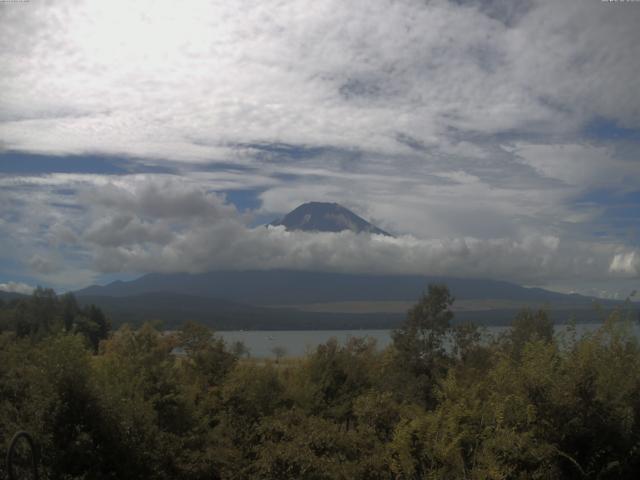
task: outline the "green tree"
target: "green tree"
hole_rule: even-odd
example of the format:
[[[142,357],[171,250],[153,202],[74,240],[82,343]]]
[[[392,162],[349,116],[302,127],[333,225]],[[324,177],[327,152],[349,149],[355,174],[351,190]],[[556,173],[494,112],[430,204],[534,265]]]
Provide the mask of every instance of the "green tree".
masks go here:
[[[310,416],[296,408],[278,412],[274,415],[263,419],[259,427],[259,440],[255,452],[256,457],[250,468],[246,478],[252,478],[270,480],[332,480],[336,479],[353,480],[379,480],[392,478],[384,445],[375,438],[354,430],[346,431],[333,421],[325,418]]]
[[[73,318],[73,331],[82,334],[87,340],[94,352],[97,352],[100,342],[108,337],[110,330],[110,321],[99,308],[94,305],[90,305],[77,312]],[[65,325],[67,322],[67,318],[65,315]]]
[[[376,367],[375,340],[369,339],[353,338],[349,338],[345,346],[340,346],[336,339],[332,338],[324,344],[318,346],[315,352],[308,357],[299,373],[303,377],[296,394],[297,402],[313,414],[333,419],[343,426],[348,430],[354,423],[355,418],[353,408],[355,399],[372,387],[377,376]]]
[[[218,460],[221,477],[227,479],[247,479],[255,457],[255,450],[260,442],[259,426],[263,419],[286,405],[283,394],[284,388],[277,371],[269,364],[258,365],[254,364],[238,364],[226,378],[221,393],[221,409],[217,417],[214,431],[215,447],[220,454]]]
[[[207,327],[193,322],[186,322],[178,334],[177,345],[185,350],[187,357],[185,367],[201,380],[202,388],[206,389],[212,386],[221,384],[223,379],[231,370],[238,360],[238,356],[227,349],[223,339],[215,336],[213,331]]]
[[[400,375],[401,383],[412,385],[420,399],[427,405],[433,405],[435,381],[442,376],[446,368],[446,361],[445,341],[450,331],[450,323],[453,317],[451,309],[454,299],[445,285],[429,285],[427,293],[423,295],[417,304],[409,310],[407,318],[400,328],[392,332],[393,345],[395,353],[395,363]],[[407,376],[413,377],[411,381]]]
[[[79,311],[80,310],[75,297],[72,293],[67,293],[59,297],[60,302],[62,319],[64,327],[64,331],[71,332],[73,328],[74,324],[75,318]]]
[[[542,309],[538,310],[524,309],[517,315],[512,324],[510,329],[504,334],[502,339],[507,349],[514,358],[518,358],[521,354],[525,345],[529,342],[539,340],[549,344],[553,340],[554,332],[554,327],[547,311]]]

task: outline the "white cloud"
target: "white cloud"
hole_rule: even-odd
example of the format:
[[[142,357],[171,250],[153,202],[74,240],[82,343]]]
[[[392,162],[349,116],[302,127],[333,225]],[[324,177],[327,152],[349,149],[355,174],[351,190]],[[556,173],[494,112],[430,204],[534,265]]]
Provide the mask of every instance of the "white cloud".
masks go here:
[[[0,283],[0,291],[29,295],[34,291],[34,287],[24,283],[20,282],[8,281],[10,282],[6,282]]]
[[[640,128],[640,99],[631,87],[640,69],[640,59],[632,46],[640,39],[637,27],[640,17],[640,10],[634,5],[612,5],[608,2],[539,1],[536,8],[532,9],[515,28],[509,30],[505,38],[510,57],[514,60],[514,80],[543,100],[567,112],[567,118],[585,121],[597,116],[617,120],[624,126],[631,128]],[[554,128],[562,127],[554,122]]]
[[[618,256],[619,245],[597,244],[575,241],[568,243],[553,235],[530,234],[507,238],[488,238],[456,237],[421,239],[406,235],[395,238],[354,234],[350,232],[332,233],[287,232],[283,228],[247,227],[243,218],[232,208],[226,207],[219,196],[164,183],[164,202],[175,203],[194,215],[172,216],[159,211],[150,212],[141,207],[147,197],[157,191],[157,185],[139,185],[127,197],[114,187],[106,196],[124,198],[123,202],[116,205],[103,201],[105,192],[92,198],[93,220],[84,237],[85,245],[94,257],[98,269],[107,272],[127,271],[198,272],[219,269],[258,269],[285,268],[348,272],[403,273],[500,278],[528,283],[543,283],[551,279],[616,277],[620,273],[620,268],[609,268]]]
[[[38,278],[57,282],[90,281],[96,273],[87,263],[94,260],[99,270],[196,269],[227,265],[276,266],[433,271],[537,281],[576,274],[607,279],[633,271],[620,252],[634,252],[638,245],[623,239],[604,244],[585,233],[604,210],[599,204],[577,209],[572,200],[597,187],[632,189],[640,183],[637,152],[621,153],[616,142],[595,142],[582,137],[583,126],[596,117],[627,128],[640,128],[640,98],[634,90],[640,59],[636,52],[640,8],[596,2],[516,1],[408,1],[192,1],[187,6],[169,1],[58,1],[29,3],[28,8],[3,8],[0,17],[0,129],[1,149],[61,155],[86,153],[124,156],[135,162],[170,165],[176,174],[134,174],[118,176],[74,173],[0,176],[0,231],[6,259],[24,259]],[[346,235],[314,237],[246,227],[246,220],[212,191],[256,190],[262,203],[256,214],[275,217],[308,200],[337,201],[401,237],[390,243]],[[276,144],[290,149],[289,154],[268,149]]]
[[[59,260],[50,255],[35,254],[29,259],[28,264],[30,268],[34,273],[41,274],[51,274],[57,272],[61,270],[61,266],[57,260]]]
[[[609,268],[610,272],[626,275],[632,277],[636,277],[640,276],[640,254],[635,251],[622,253],[615,254],[612,260]]]
[[[1,134],[7,148],[53,153],[96,152],[200,161],[223,160],[235,156],[233,145],[264,142],[335,146],[398,154],[408,147],[397,142],[397,134],[407,135],[426,145],[439,144],[451,128],[487,133],[520,130],[552,132],[572,131],[592,116],[603,116],[633,127],[640,127],[639,101],[632,87],[640,62],[632,47],[636,42],[639,9],[571,2],[539,2],[516,22],[504,23],[486,15],[492,8],[473,8],[446,1],[321,2],[271,1],[193,1],[186,7],[170,1],[99,1],[69,2],[63,0],[4,10],[0,60],[3,69]],[[448,142],[459,152],[476,156],[481,153],[471,145]]]
[[[539,173],[548,178],[561,181],[570,186],[583,188],[592,187],[625,187],[628,183],[637,180],[638,174],[638,166],[615,159],[614,147],[607,147],[584,144],[556,144],[552,145],[544,144],[517,143],[512,151],[520,158],[522,162],[532,167]]]
[[[532,214],[547,205],[545,198],[535,207],[536,198],[521,191],[519,201],[500,214],[501,199],[507,192],[494,191],[496,204],[487,203],[490,197],[478,179],[460,172],[446,177],[454,181],[451,185],[429,186],[422,190],[431,206],[426,212],[411,207],[403,215],[402,208],[415,200],[417,184],[403,183],[408,195],[398,195],[392,206],[373,202],[367,191],[383,179],[357,176],[343,180],[353,186],[348,204],[367,219],[390,218],[397,214],[401,222],[423,222],[419,228],[432,234],[419,237],[400,233],[397,238],[356,235],[349,232],[313,234],[301,232],[286,232],[279,228],[249,227],[250,218],[226,203],[223,196],[208,191],[206,181],[162,175],[135,175],[110,178],[87,176],[73,180],[78,193],[71,198],[82,207],[66,215],[57,207],[48,205],[58,197],[56,175],[50,176],[52,191],[40,190],[35,199],[21,190],[4,190],[9,203],[16,194],[24,206],[16,214],[21,220],[0,225],[0,230],[13,258],[27,258],[31,274],[40,282],[66,288],[78,288],[94,282],[101,273],[164,272],[198,272],[217,269],[257,269],[282,268],[399,274],[405,273],[496,278],[535,285],[566,285],[638,277],[637,251],[618,243],[588,241],[548,226],[533,228],[526,223],[510,228],[506,225],[518,211]],[[282,201],[283,208],[291,208],[296,198],[304,198],[305,187],[296,188],[283,184],[265,192],[265,204]],[[38,240],[32,234],[36,225],[45,225]],[[485,235],[455,234],[466,229]],[[480,185],[480,191],[466,190],[470,185]],[[392,177],[389,182],[407,182]],[[390,187],[389,195],[399,187]]]

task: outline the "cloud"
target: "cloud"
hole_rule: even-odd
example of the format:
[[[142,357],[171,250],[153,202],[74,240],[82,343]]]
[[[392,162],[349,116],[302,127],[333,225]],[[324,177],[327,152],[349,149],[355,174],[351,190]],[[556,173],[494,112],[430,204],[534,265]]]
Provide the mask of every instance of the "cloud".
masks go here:
[[[584,121],[594,117],[614,119],[624,126],[637,129],[640,125],[639,98],[628,85],[640,67],[640,60],[637,55],[630,56],[632,49],[625,47],[638,41],[639,35],[634,25],[640,20],[640,10],[636,8],[618,8],[605,2],[562,2],[540,1],[507,35],[510,58],[516,59],[513,78],[524,88],[529,88],[538,98],[559,110],[567,111],[567,118]],[[556,123],[553,128],[561,127]]]
[[[627,186],[629,178],[635,180],[637,165],[617,159],[613,147],[584,144],[536,144],[519,142],[514,145],[512,152],[524,163],[535,169],[539,174],[548,178],[560,181],[569,186],[582,188],[609,187],[623,188]]]
[[[39,274],[51,274],[60,271],[61,268],[57,260],[57,259],[45,255],[35,254],[29,259],[28,264],[32,271]]]
[[[10,281],[1,283],[0,284],[0,291],[30,295],[34,291],[34,287],[21,282]]]
[[[70,215],[61,212],[64,208],[51,204],[57,197],[58,175],[49,176],[51,197],[41,190],[34,199],[29,190],[4,191],[8,199],[19,199],[16,221],[6,223],[2,237],[12,239],[17,258],[31,251],[28,267],[41,279],[73,285],[73,281],[90,282],[102,272],[203,271],[214,269],[249,269],[284,268],[363,272],[434,274],[499,278],[532,284],[541,284],[579,279],[629,278],[635,275],[629,266],[635,257],[620,257],[621,252],[636,251],[616,241],[600,242],[583,239],[556,225],[543,225],[544,209],[553,204],[553,195],[537,197],[535,192],[490,188],[476,177],[463,172],[442,173],[449,181],[426,186],[408,179],[358,174],[346,175],[333,185],[351,185],[351,196],[346,197],[347,205],[369,220],[388,219],[380,225],[387,229],[390,220],[422,223],[413,229],[431,233],[420,237],[392,229],[399,236],[392,240],[345,232],[338,234],[312,234],[260,227],[251,228],[252,215],[240,214],[221,194],[209,191],[206,181],[169,175],[136,175],[112,177],[63,175],[66,180],[74,178],[76,193],[68,200],[83,206]],[[293,207],[297,198],[335,199],[335,186],[313,191],[313,185],[292,185],[285,182],[263,193],[264,205],[287,209]],[[388,188],[389,196],[404,189],[403,194],[395,194],[393,206],[373,201],[372,190]],[[46,225],[39,240],[20,235],[19,229],[36,223]],[[411,203],[421,193],[429,206],[427,211],[411,208]],[[525,216],[525,222],[513,222],[517,215]],[[535,215],[541,219],[539,225],[531,227]],[[514,199],[506,205],[503,200],[510,197]],[[43,178],[35,182],[41,189]],[[315,175],[327,174],[319,169]]]
[[[223,203],[222,199],[216,195],[205,191],[201,189],[185,187],[173,179],[142,181],[119,186],[111,183],[100,189],[89,192],[85,191],[81,198],[88,200],[94,205],[110,210],[157,218],[178,219],[183,221],[195,218],[213,220],[227,216],[235,211],[234,207]]]
[[[0,174],[1,266],[19,261],[36,279],[69,284],[94,280],[102,271],[193,270],[226,266],[253,268],[280,267],[432,272],[496,276],[520,281],[555,282],[575,274],[604,281],[633,274],[633,261],[623,256],[638,251],[637,235],[623,234],[603,203],[581,201],[603,190],[633,191],[640,182],[637,141],[594,137],[587,127],[598,119],[615,129],[640,130],[640,98],[634,90],[640,59],[636,52],[640,8],[603,2],[562,2],[527,0],[337,1],[193,1],[186,7],[170,1],[55,1],[2,9],[0,36],[0,150],[42,153],[43,165],[61,163],[66,168]],[[399,236],[396,243],[345,235],[307,236],[246,226],[277,217],[308,200],[337,201]],[[123,157],[126,169],[73,169],[63,162],[71,155]],[[249,191],[261,204],[247,217],[225,202],[224,191]]]
[[[400,133],[428,146],[437,144],[454,129],[488,134],[518,130],[553,133],[574,131],[595,115],[610,118],[630,128],[640,128],[639,100],[632,87],[640,61],[630,46],[637,42],[638,9],[579,2],[518,2],[511,7],[502,2],[417,2],[407,1],[359,2],[321,1],[311,6],[293,1],[191,2],[187,9],[172,2],[69,2],[61,0],[5,10],[0,45],[0,62],[3,66],[1,135],[7,148],[60,154],[94,152],[197,161],[241,159],[244,153],[233,145],[267,142],[333,146],[396,154],[408,148],[396,139]]]
[[[130,271],[161,272],[200,272],[219,269],[267,269],[278,268],[395,274],[403,273],[498,278],[528,283],[544,283],[551,278],[558,280],[579,277],[584,279],[636,275],[626,267],[638,254],[632,253],[620,258],[619,245],[589,243],[578,241],[565,242],[553,235],[529,234],[514,238],[488,238],[456,237],[421,239],[408,235],[392,238],[348,232],[328,233],[287,232],[281,227],[248,227],[244,218],[236,210],[225,205],[221,197],[201,190],[191,190],[180,185],[163,183],[164,201],[170,203],[174,200],[181,209],[195,213],[190,216],[171,216],[160,210],[155,214],[144,209],[146,196],[158,191],[158,185],[139,185],[126,196],[117,194],[119,190],[115,188],[94,197],[95,220],[82,239],[94,258],[96,268],[106,272]],[[105,197],[122,198],[129,208],[103,201]]]
[[[619,253],[614,256],[609,267],[610,272],[626,275],[632,277],[636,277],[640,276],[640,254],[634,250],[633,252]]]

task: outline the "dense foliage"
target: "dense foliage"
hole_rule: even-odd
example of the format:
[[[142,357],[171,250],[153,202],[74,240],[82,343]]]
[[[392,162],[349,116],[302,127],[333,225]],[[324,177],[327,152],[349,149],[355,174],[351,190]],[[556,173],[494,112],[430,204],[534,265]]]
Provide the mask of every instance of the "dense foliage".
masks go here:
[[[523,311],[508,332],[493,341],[484,340],[473,325],[450,327],[452,298],[445,287],[431,286],[394,335],[392,346],[380,352],[370,340],[352,339],[345,346],[331,340],[303,358],[289,359],[276,352],[276,361],[246,358],[240,345],[228,346],[206,328],[189,322],[177,333],[161,333],[148,324],[136,329],[125,326],[111,334],[108,319],[95,307],[79,308],[71,296],[56,297],[51,291],[39,290],[28,300],[16,300],[0,305],[0,451],[4,452],[14,431],[29,430],[40,447],[42,472],[46,478],[65,479],[424,479],[635,478],[640,469],[640,346],[622,312],[615,313],[597,331],[580,337],[571,331],[559,337],[545,312]]]

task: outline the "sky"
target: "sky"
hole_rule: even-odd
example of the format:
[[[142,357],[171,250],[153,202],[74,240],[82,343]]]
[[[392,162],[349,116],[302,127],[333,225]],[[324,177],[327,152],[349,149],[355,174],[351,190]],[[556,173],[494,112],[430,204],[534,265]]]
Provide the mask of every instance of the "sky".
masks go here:
[[[354,0],[126,1],[33,1],[0,3],[0,289],[25,292],[39,284],[63,291],[153,272],[200,272],[209,270],[285,268],[389,274],[411,273],[498,279],[559,290],[623,299],[640,284],[640,2],[501,0]],[[338,202],[395,236],[290,232],[262,226],[307,201]]]

